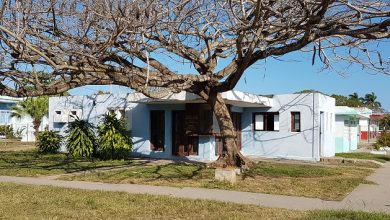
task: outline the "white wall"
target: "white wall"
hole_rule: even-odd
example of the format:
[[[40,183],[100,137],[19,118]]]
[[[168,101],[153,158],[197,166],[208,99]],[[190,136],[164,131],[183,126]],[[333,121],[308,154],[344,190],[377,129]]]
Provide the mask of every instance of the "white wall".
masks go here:
[[[331,97],[316,93],[317,106],[316,115],[320,115],[322,111],[323,112],[322,135],[322,140],[318,140],[321,145],[317,158],[322,157],[330,157],[335,155],[335,134],[334,136],[335,130],[335,99]],[[315,136],[318,137],[320,136],[318,132]],[[317,122],[316,124],[320,125]]]
[[[129,122],[128,124],[130,129],[132,124],[131,110],[137,104],[126,101],[129,98],[127,94],[108,94],[106,95],[75,96],[50,97],[49,102],[49,129],[59,131],[61,135],[65,135],[67,127],[67,123],[55,123],[53,120],[57,111],[61,111],[65,114],[67,114],[72,110],[79,111],[81,115],[80,119],[86,119],[94,125],[98,125],[103,115],[107,113],[109,109],[121,109],[125,110],[126,117]],[[64,146],[61,150],[65,150]]]

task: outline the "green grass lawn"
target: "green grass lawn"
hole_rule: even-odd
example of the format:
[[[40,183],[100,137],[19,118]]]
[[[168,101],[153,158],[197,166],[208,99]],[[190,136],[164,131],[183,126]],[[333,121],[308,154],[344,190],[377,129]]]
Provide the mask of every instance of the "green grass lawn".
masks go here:
[[[97,172],[84,175],[62,177],[61,179],[103,182],[114,183],[125,183],[183,187],[194,187],[213,188],[242,191],[310,197],[326,199],[327,200],[340,200],[343,198],[361,183],[365,182],[365,177],[374,170],[370,169],[347,166],[325,166],[290,164],[284,164],[267,162],[263,162],[239,176],[236,185],[232,185],[214,180],[214,170],[198,164],[186,164],[180,163],[174,164],[147,166],[141,166],[137,165],[124,169],[106,172]]]
[[[181,199],[164,196],[157,196],[111,192],[93,191],[61,188],[45,186],[32,186],[4,183],[0,183],[0,215],[2,219],[273,219],[277,220],[282,219],[349,219],[354,220],[389,219],[390,215],[378,213],[368,213],[345,211],[300,211],[272,208],[268,208],[251,205],[241,205],[237,204],[202,200]]]
[[[31,151],[6,151],[0,152],[0,175],[17,176],[28,176],[51,175],[88,170],[103,167],[113,167],[130,165],[136,163],[129,160],[102,161],[98,160],[91,161],[85,160],[78,160],[69,158],[64,154],[39,154],[38,152],[29,150]]]
[[[390,161],[390,155],[378,155],[367,153],[362,152],[360,153],[337,153],[336,156],[346,158],[363,159],[373,160],[384,163]]]

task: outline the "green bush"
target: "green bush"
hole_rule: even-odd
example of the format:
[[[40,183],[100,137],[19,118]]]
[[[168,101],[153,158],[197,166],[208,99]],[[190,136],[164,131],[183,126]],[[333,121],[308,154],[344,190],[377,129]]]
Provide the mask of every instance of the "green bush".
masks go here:
[[[126,130],[125,125],[125,121],[117,118],[115,114],[106,114],[103,118],[98,128],[98,133],[99,137],[98,141],[99,145],[99,156],[103,159],[120,159],[128,157],[132,147],[132,143],[130,135],[130,132]]]
[[[10,125],[0,125],[0,134],[1,136],[5,136],[6,139],[15,139],[16,137],[14,135],[13,127]]]
[[[54,153],[58,152],[61,146],[62,138],[63,137],[57,133],[59,132],[53,131],[41,131],[43,132],[39,132],[36,142],[36,148],[37,146],[39,152],[44,153]]]
[[[390,132],[388,131],[384,132],[382,132],[382,133],[377,140],[377,141],[374,145],[375,149],[380,150],[378,149],[382,147],[389,146],[390,148]]]
[[[96,139],[93,125],[86,120],[82,120],[76,117],[75,120],[69,123],[67,133],[67,141],[66,146],[69,153],[71,155],[74,157],[81,157],[90,158],[95,155],[96,151]]]

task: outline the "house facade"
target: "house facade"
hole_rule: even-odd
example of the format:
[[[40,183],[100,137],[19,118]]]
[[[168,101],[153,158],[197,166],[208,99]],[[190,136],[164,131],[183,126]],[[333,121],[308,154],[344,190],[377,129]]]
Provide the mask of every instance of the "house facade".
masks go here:
[[[368,129],[369,124],[369,115],[362,113],[362,111],[358,109],[345,106],[336,106],[336,126],[335,139],[336,153],[349,152],[357,149],[360,141],[361,135],[361,130]]]
[[[133,142],[133,155],[158,158],[186,157],[190,160],[205,161],[213,161],[222,153],[224,149],[217,121],[210,108],[199,96],[190,93],[183,92],[160,99],[154,99],[146,97],[140,93],[81,96],[51,97],[49,101],[49,129],[56,130],[64,135],[68,124],[76,116],[97,125],[105,113],[112,112],[126,119],[127,129],[131,130]],[[334,156],[335,151],[334,140],[335,99],[318,93],[261,96],[235,91],[230,91],[221,94],[227,104],[236,130],[238,134],[237,145],[243,154],[249,156],[275,157],[317,161],[322,157]]]

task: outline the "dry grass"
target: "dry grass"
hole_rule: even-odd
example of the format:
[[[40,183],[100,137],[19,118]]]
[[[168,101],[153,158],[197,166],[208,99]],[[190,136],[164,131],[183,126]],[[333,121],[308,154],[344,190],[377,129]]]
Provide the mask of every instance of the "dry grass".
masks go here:
[[[138,195],[134,194],[109,192],[93,191],[70,189],[42,186],[28,186],[12,184],[0,184],[0,215],[2,219],[276,219],[299,219],[305,217],[308,213],[283,209],[270,208],[266,208],[250,205],[241,205],[229,203],[199,200],[180,199],[162,196]]]
[[[242,191],[310,197],[319,198],[329,200],[341,200],[349,193],[361,183],[365,182],[365,177],[371,173],[373,169],[369,169],[347,166],[320,166],[293,164],[280,164],[267,162],[259,164],[248,172],[239,176],[236,186],[214,180],[214,170],[197,164],[176,164],[145,166],[135,166],[125,169],[107,172],[98,172],[85,175],[71,176],[64,177],[61,179],[70,180],[95,181],[100,182],[142,184],[182,187],[196,187],[213,188]]]
[[[18,140],[0,140],[0,152],[9,151],[24,151],[31,150],[35,149],[35,142],[22,142]]]
[[[71,189],[43,186],[30,186],[7,183],[0,183],[0,218],[3,219],[261,219],[278,220],[282,219],[323,220],[381,220],[390,219],[390,215],[379,213],[371,213],[347,211],[343,210],[339,211],[320,210],[310,211],[299,211],[275,208],[268,208],[251,205],[241,205],[237,204],[202,200],[179,199],[166,196],[156,196],[115,192],[107,192],[87,190]]]
[[[374,160],[383,163],[390,161],[390,155],[380,155],[368,153],[362,152],[355,152],[351,153],[337,153],[336,156],[346,158],[359,159]]]

